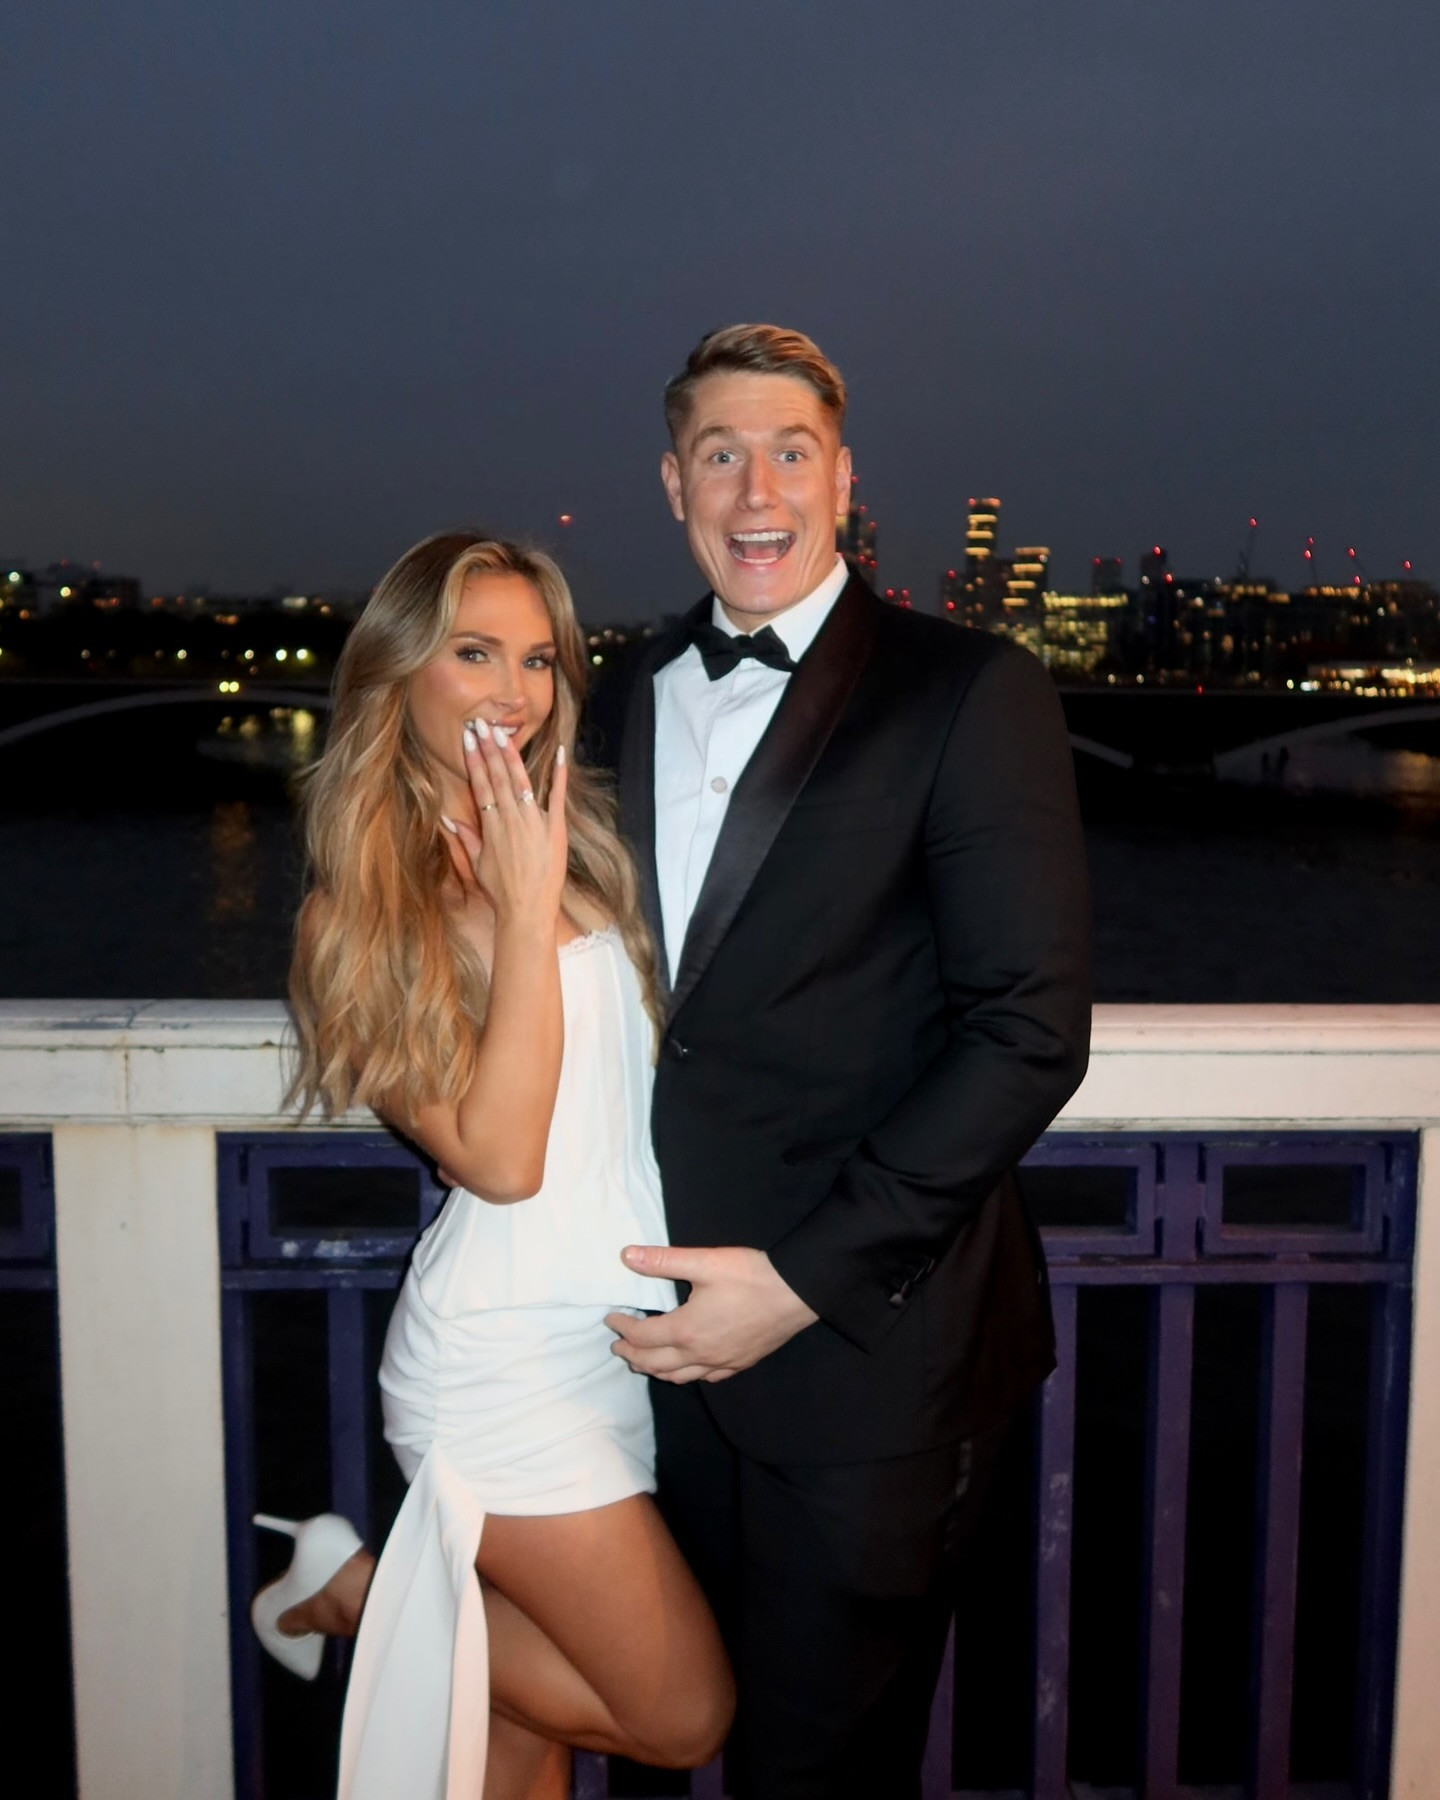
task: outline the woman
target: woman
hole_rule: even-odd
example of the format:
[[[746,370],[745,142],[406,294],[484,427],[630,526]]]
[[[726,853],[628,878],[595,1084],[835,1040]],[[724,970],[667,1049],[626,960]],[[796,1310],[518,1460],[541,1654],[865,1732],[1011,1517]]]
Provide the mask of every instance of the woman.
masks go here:
[[[458,1185],[417,1248],[389,1329],[380,1373],[386,1434],[411,1486],[378,1565],[341,1520],[257,1521],[301,1534],[290,1573],[258,1596],[252,1613],[263,1642],[291,1666],[318,1665],[321,1633],[359,1629],[342,1731],[340,1793],[347,1800],[424,1796],[540,1800],[568,1793],[570,1745],[682,1768],[708,1760],[723,1740],[733,1708],[731,1677],[711,1614],[653,1506],[653,1437],[645,1383],[612,1354],[606,1311],[671,1307],[673,1290],[622,1265],[624,1244],[664,1241],[658,1179],[648,1139],[655,959],[638,911],[636,878],[595,777],[570,763],[586,668],[584,644],[563,577],[548,557],[472,533],[437,536],[415,547],[385,576],[356,624],[337,667],[330,741],[306,791],[305,814],[313,885],[302,908],[291,985],[300,1049],[295,1096],[332,1114],[365,1103],[434,1158]]]

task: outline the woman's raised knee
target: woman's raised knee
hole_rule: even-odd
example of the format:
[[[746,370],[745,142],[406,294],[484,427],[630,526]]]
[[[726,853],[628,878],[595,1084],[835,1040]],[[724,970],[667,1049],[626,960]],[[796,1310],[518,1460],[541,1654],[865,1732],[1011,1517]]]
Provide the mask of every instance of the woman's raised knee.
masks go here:
[[[699,1767],[709,1762],[722,1751],[733,1720],[735,1704],[734,1688],[727,1671],[724,1676],[679,1692],[671,1691],[652,1715],[635,1726],[636,1750],[634,1758],[657,1766],[683,1769]]]

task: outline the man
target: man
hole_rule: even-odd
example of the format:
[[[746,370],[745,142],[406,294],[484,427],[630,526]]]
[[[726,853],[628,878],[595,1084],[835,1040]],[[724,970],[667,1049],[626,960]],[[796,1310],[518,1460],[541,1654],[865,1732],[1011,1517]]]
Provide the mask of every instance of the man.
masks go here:
[[[1057,696],[1039,662],[1005,641],[882,605],[835,554],[835,520],[850,499],[842,377],[808,338],[771,326],[736,326],[704,338],[665,395],[673,448],[661,460],[664,488],[712,593],[642,658],[628,703],[620,760],[622,809],[670,991],[652,1114],[673,1246],[627,1251],[635,1266],[690,1284],[676,1312],[642,1321],[616,1314],[617,1353],[653,1378],[662,1507],[717,1608],[741,1692],[730,1767],[744,1800],[916,1796],[928,1714],[948,1623],[956,1550],[975,1513],[1002,1424],[1054,1363],[1043,1256],[1009,1172],[1080,1082],[1088,1041],[1087,898],[1068,744]]]

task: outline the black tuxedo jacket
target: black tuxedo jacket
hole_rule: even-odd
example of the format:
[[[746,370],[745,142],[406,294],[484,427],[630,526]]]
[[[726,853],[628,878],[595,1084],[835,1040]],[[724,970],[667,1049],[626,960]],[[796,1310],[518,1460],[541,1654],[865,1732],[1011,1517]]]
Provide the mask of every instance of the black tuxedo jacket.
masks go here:
[[[1089,905],[1069,746],[1059,702],[1043,666],[1007,641],[882,604],[853,576],[800,664],[733,794],[683,948],[659,1052],[652,1127],[674,1243],[759,1246],[821,1319],[752,1369],[703,1390],[717,1423],[743,1453],[778,1463],[867,1460],[938,1446],[999,1422],[1053,1367],[1053,1336],[1042,1252],[1009,1173],[1078,1084],[1087,1062]],[[652,642],[634,666],[619,753],[622,824],[638,861],[648,921],[661,939],[654,851],[654,672],[684,649],[686,622]]]

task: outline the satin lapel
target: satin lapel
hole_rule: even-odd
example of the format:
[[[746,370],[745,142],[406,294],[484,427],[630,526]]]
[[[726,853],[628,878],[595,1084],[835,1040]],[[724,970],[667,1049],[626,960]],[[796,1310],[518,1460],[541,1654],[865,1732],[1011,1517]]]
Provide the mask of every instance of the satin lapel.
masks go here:
[[[685,649],[691,618],[708,617],[711,601],[707,598],[686,614],[680,627],[657,638],[639,665],[625,713],[619,761],[618,778],[621,829],[635,859],[638,872],[642,910],[659,952],[658,967],[662,987],[668,986],[655,852],[655,712],[654,679],[656,673]]]
[[[670,1010],[672,1018],[694,990],[731,925],[779,831],[825,747],[858,680],[875,635],[879,603],[862,580],[852,577],[789,683],[777,710],[735,787],[685,939]]]

